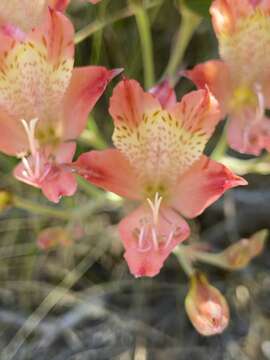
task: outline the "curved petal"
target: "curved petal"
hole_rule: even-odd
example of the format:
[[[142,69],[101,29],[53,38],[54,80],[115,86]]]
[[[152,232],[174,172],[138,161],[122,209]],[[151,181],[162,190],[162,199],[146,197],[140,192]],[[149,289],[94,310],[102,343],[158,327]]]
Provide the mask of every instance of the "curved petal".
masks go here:
[[[97,151],[92,151],[82,154],[74,164],[74,166],[77,170],[79,175],[83,176],[88,181],[104,189],[115,193],[121,196],[133,199],[140,199],[140,185],[138,179],[129,162],[121,152],[115,149],[107,149],[109,150]]]
[[[148,93],[143,90],[138,82],[134,80],[124,79],[114,88],[113,94],[110,101],[110,106],[109,111],[113,119],[116,126],[123,127],[127,126],[131,128],[138,126],[143,120],[144,116],[149,113],[156,111],[161,110],[161,106],[158,100],[154,98],[154,96]]]
[[[122,71],[121,69],[109,70],[104,67],[98,66],[86,66],[88,67],[75,68],[73,71],[72,78],[64,98],[63,133],[64,139],[72,139],[77,137],[82,131],[86,125],[88,115],[105,90],[109,82]]]
[[[161,208],[159,223],[156,229],[156,239],[153,238],[153,228],[147,228],[148,224],[147,223],[149,216],[151,217],[149,208],[145,206],[141,206],[121,221],[119,225],[119,232],[125,248],[125,252],[124,256],[128,264],[131,273],[136,277],[140,277],[145,276],[152,277],[158,274],[163,264],[175,247],[189,236],[190,232],[188,224],[175,212],[169,208]],[[144,225],[144,231],[142,228]]]
[[[191,70],[186,71],[185,74],[188,78],[194,82],[198,88],[203,89],[207,86],[209,89],[218,100],[222,111],[221,118],[225,117],[227,110],[228,103],[232,90],[232,82],[230,78],[230,72],[228,68],[224,62],[219,60],[213,60],[197,65]]]
[[[223,165],[212,160],[205,156],[202,156],[200,160],[195,163],[189,171],[179,178],[179,181],[175,189],[174,196],[171,203],[172,207],[176,209],[187,218],[193,218],[199,215],[209,206],[219,198],[227,190],[237,186],[246,185],[247,183],[244,179],[234,174],[227,168]]]
[[[176,94],[174,89],[170,84],[168,80],[166,79],[149,90],[149,91],[160,103],[164,110],[165,109],[169,109],[174,106],[177,102]]]
[[[55,203],[59,202],[62,196],[73,196],[77,189],[77,184],[76,179],[74,175],[70,173],[65,171],[65,169],[57,168],[54,172],[50,173],[48,177],[43,181],[41,185],[41,189],[44,195],[51,201]]]

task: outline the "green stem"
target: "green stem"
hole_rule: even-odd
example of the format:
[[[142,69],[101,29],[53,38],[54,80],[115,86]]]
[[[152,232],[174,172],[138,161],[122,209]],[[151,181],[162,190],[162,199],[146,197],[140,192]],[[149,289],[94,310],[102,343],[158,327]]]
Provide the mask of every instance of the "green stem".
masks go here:
[[[192,251],[192,257],[197,261],[203,262],[214,266],[227,269],[228,267],[225,262],[224,262],[222,257],[221,254],[215,254],[199,251],[194,251],[196,250]]]
[[[68,220],[70,219],[72,215],[71,212],[53,208],[48,206],[35,203],[25,199],[18,196],[13,196],[13,203],[14,207],[29,211],[30,212],[40,215],[44,215],[57,218],[59,219]]]
[[[137,5],[133,4],[132,7],[134,10],[135,16],[140,37],[141,47],[143,62],[144,74],[144,78],[145,88],[148,89],[152,87],[155,81],[154,67],[153,52],[153,45],[151,33],[151,27],[149,19],[147,13],[142,6]]]
[[[123,9],[109,17],[105,19],[99,20],[97,20],[88,25],[76,33],[75,38],[75,44],[77,44],[81,42],[96,32],[99,31],[105,27],[123,19],[130,17],[135,15],[133,11],[135,10],[130,7],[128,7]],[[161,0],[154,0],[148,3],[144,8],[149,9],[157,6],[161,4]]]
[[[77,182],[79,186],[85,193],[91,197],[98,197],[105,194],[104,193],[99,189],[93,185],[88,182],[88,181],[83,178],[79,176],[77,176]]]
[[[188,45],[196,29],[201,21],[201,17],[188,9],[183,5],[181,8],[182,18],[180,26],[177,35],[175,43],[173,46],[173,50],[170,57],[167,67],[164,74],[164,77],[168,77],[173,80],[179,68]]]
[[[188,277],[190,277],[195,273],[195,269],[194,269],[190,260],[185,251],[185,250],[184,246],[179,245],[174,251],[175,256],[176,256],[181,267]]]

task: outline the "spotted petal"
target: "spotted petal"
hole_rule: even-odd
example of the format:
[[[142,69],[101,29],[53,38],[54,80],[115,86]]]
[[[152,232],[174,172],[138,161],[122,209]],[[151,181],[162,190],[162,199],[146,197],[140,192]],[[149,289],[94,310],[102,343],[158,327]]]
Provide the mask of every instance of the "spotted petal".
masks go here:
[[[138,83],[134,81],[124,80],[115,89],[112,97],[110,110],[116,126],[113,137],[116,147],[126,155],[142,183],[162,183],[171,184],[176,180],[180,173],[185,171],[195,161],[199,158],[220,117],[220,112],[217,102],[207,90],[201,90],[186,95],[181,102],[173,107],[170,112],[163,110],[155,98],[142,90]]]
[[[256,82],[262,84],[270,77],[270,20],[269,11],[270,7],[269,2],[265,2],[248,0],[215,0],[211,7],[211,11],[214,24],[217,30],[221,57],[228,65],[232,74],[232,78],[243,85],[249,85]]]
[[[73,64],[73,28],[68,19],[58,12],[51,11],[47,13],[47,20],[43,26],[31,32],[23,42],[17,41],[10,36],[0,33],[0,108],[1,113],[0,122],[8,121],[3,114],[10,118],[14,119],[10,122],[10,130],[14,129],[14,135],[22,133],[23,129],[20,119],[23,119],[28,122],[35,118],[39,118],[37,134],[38,140],[44,142],[48,133],[54,132],[55,138],[59,137],[61,132],[60,113],[63,98],[71,77]],[[21,148],[25,146],[21,151],[28,151],[26,136],[22,142],[21,136],[17,140]],[[4,134],[0,133],[0,148],[4,151],[6,150]],[[18,145],[13,149],[9,146],[8,153],[18,153]]]

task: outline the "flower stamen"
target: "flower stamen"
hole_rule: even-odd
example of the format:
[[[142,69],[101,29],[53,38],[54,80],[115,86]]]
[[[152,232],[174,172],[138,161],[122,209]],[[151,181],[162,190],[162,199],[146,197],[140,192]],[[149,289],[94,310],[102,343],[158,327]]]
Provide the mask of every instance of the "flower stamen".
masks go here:
[[[261,121],[264,116],[265,108],[265,98],[263,93],[261,84],[257,84],[259,83],[255,84],[255,92],[257,97],[258,105],[256,112],[256,114],[255,121],[257,122]]]
[[[163,216],[163,220],[168,223],[172,228],[168,236],[160,232],[159,225],[161,212],[160,207],[161,209],[162,198],[157,191],[153,201],[148,198],[147,201],[151,211],[151,215],[145,218],[141,219],[141,227],[135,229],[134,234],[138,242],[138,251],[143,252],[147,252],[151,250],[157,251],[168,248],[171,244],[174,238],[180,236],[181,232],[181,228],[172,223],[167,219]]]
[[[35,182],[39,181],[40,182],[47,176],[50,170],[50,166],[44,166],[38,146],[38,143],[35,136],[35,132],[37,124],[39,119],[35,118],[28,122],[23,119],[21,121],[27,137],[29,145],[29,157],[22,156],[22,161],[24,168],[23,175],[31,181]]]

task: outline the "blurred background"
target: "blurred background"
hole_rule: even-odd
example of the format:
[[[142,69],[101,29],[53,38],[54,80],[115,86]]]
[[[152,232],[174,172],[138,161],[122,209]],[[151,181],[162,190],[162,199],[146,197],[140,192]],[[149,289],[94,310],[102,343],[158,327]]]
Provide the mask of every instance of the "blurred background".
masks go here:
[[[13,194],[16,206],[4,207],[0,214],[0,337],[1,359],[76,360],[155,360],[270,359],[270,249],[267,243],[264,253],[241,272],[227,272],[208,266],[198,267],[208,274],[210,281],[224,293],[231,307],[231,319],[229,327],[222,335],[206,338],[199,335],[192,326],[186,316],[183,303],[189,282],[172,253],[158,277],[151,279],[133,279],[122,256],[123,249],[117,233],[117,223],[130,210],[130,205],[114,194],[104,192],[79,179],[79,190],[73,198],[65,198],[56,206],[44,199],[39,191],[16,181],[10,174],[17,160],[0,154],[0,188]],[[113,68],[124,67],[126,76],[140,81],[148,89],[166,76],[175,84],[178,98],[194,87],[190,82],[180,77],[181,70],[192,67],[196,64],[218,56],[217,42],[212,29],[208,10],[211,0],[189,0],[184,1],[162,0],[129,1],[123,0],[103,0],[97,7],[74,0],[67,13],[76,27],[76,66],[98,64]],[[258,166],[258,160],[241,156],[229,150],[229,162],[233,170],[246,176],[250,186],[231,191],[190,224],[192,230],[191,244],[199,242],[214,250],[221,250],[232,243],[263,228],[270,228],[270,164],[269,157],[263,154]],[[92,149],[101,149],[111,146],[112,122],[108,113],[108,101],[117,78],[109,87],[91,114],[87,128],[79,139],[78,153]],[[210,154],[218,142],[224,125],[220,124],[206,151]]]

